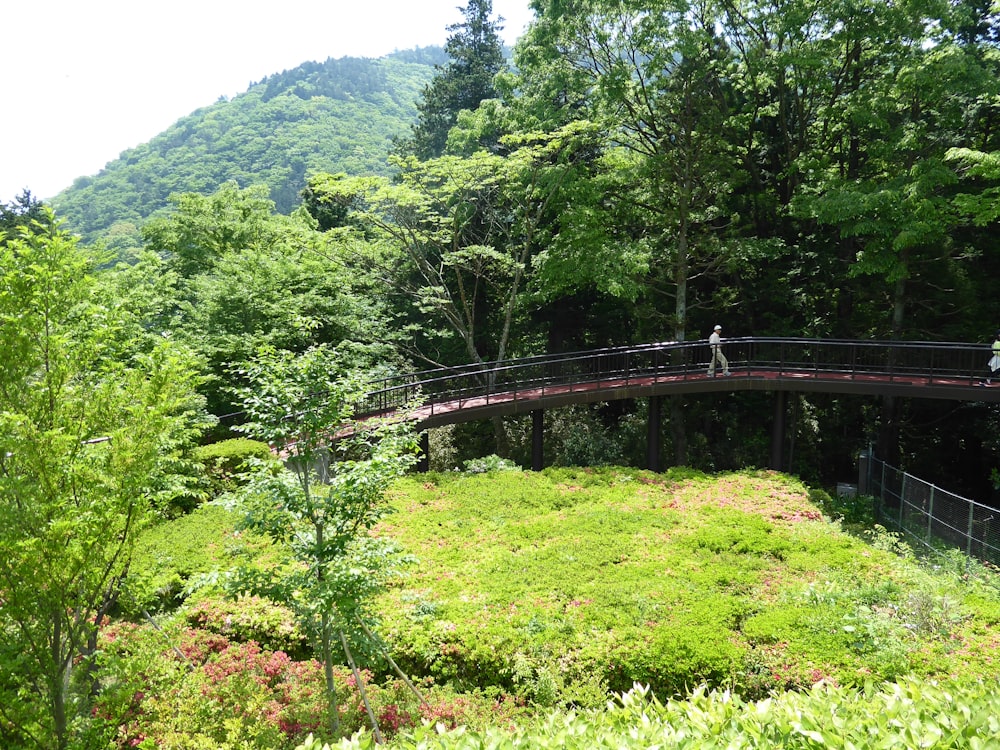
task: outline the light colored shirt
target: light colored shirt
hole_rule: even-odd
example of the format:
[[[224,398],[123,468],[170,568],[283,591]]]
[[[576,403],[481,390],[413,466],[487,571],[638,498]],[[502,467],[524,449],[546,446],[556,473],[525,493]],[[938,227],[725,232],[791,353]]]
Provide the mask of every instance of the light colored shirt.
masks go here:
[[[710,345],[717,346],[721,343],[721,337],[718,331],[713,331],[709,338]]]

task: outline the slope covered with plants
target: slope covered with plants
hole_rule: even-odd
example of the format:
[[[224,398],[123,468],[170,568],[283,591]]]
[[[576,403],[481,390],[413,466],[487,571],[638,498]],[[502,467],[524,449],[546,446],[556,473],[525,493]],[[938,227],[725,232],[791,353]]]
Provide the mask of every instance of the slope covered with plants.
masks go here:
[[[995,684],[1000,672],[993,655],[1000,610],[1000,578],[946,555],[925,567],[886,532],[858,536],[832,519],[834,500],[785,475],[753,471],[711,476],[685,470],[660,475],[614,467],[598,470],[502,471],[434,474],[400,480],[390,493],[395,511],[376,530],[415,558],[407,574],[377,604],[385,649],[369,656],[367,694],[380,727],[408,748],[407,732],[426,720],[523,743],[549,709],[584,711],[584,717],[552,719],[542,735],[567,731],[620,733],[645,699],[633,697],[624,713],[590,714],[639,682],[668,708],[642,708],[665,733],[678,714],[761,737],[783,737],[796,710],[806,712],[802,730],[849,738],[868,725],[858,708],[865,700],[908,705],[899,714],[926,715],[941,708],[935,681],[946,681],[968,706],[989,698],[982,681]],[[163,527],[147,535],[136,574],[188,570],[169,590],[183,593],[181,607],[161,610],[158,632],[147,625],[114,624],[105,630],[107,660],[128,690],[108,692],[101,709],[121,723],[123,735],[185,748],[192,741],[245,742],[252,748],[293,748],[311,732],[327,741],[319,692],[322,678],[309,637],[282,607],[250,592],[229,603],[222,596],[220,549],[265,567],[284,564],[274,548],[233,531],[233,516],[206,505],[196,526],[216,531],[184,554]],[[335,676],[345,693],[342,723],[350,732],[368,725],[351,673],[339,667]],[[820,726],[823,712],[837,706],[845,721],[841,727]],[[388,653],[426,701],[422,705],[384,658]],[[863,505],[839,509],[864,521]],[[440,747],[480,747],[457,738]],[[957,730],[973,734],[984,728],[967,723]]]

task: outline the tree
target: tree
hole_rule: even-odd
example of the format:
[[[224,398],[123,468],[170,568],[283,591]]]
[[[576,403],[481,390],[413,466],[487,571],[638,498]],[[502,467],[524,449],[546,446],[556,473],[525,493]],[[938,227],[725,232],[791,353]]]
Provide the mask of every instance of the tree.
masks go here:
[[[1000,220],[1000,151],[989,153],[956,147],[949,149],[946,155],[947,159],[958,164],[961,176],[968,181],[967,188],[976,188],[967,192],[963,191],[954,197],[954,202],[958,210],[969,216],[974,225],[981,227],[989,226]]]
[[[492,0],[470,0],[463,10],[464,21],[447,27],[451,34],[444,49],[451,59],[446,66],[436,66],[437,74],[423,90],[422,101],[418,103],[418,121],[412,128],[412,136],[402,144],[401,152],[414,155],[421,160],[444,155],[449,131],[456,122],[460,111],[476,109],[482,101],[494,98],[497,94],[492,79],[505,68],[502,45],[498,33],[503,29],[502,18],[491,21]]]
[[[813,177],[811,184],[799,186],[791,206],[794,212],[833,229],[839,238],[848,278],[865,279],[864,290],[889,314],[872,322],[875,334],[898,339],[930,330],[945,331],[945,321],[967,303],[953,293],[968,284],[966,265],[973,254],[959,240],[958,216],[951,199],[958,178],[945,160],[947,149],[977,140],[976,112],[982,97],[996,94],[996,70],[982,60],[980,51],[952,29],[960,24],[947,7],[932,1],[897,6],[880,3],[852,7],[833,17],[817,13],[814,22],[827,28],[831,48],[842,52],[837,75],[829,80],[830,101],[817,108],[814,119],[805,130],[812,151],[797,158],[797,176],[806,164]],[[891,397],[884,397],[877,454],[887,461],[899,463],[899,403]]]
[[[365,264],[375,269],[402,300],[401,310],[414,327],[410,355],[434,366],[473,362],[480,365],[510,356],[518,314],[523,312],[524,294],[534,268],[534,256],[547,242],[546,216],[578,169],[578,156],[589,136],[577,124],[550,134],[529,133],[506,140],[504,157],[481,149],[467,157],[447,156],[421,162],[413,158],[400,161],[401,171],[397,180],[318,175],[309,182],[313,193],[329,203],[349,207],[349,222],[367,242]]]
[[[153,219],[144,226],[142,232],[146,247],[160,253],[182,278],[189,279],[210,269],[217,259],[228,252],[258,246],[264,246],[278,239],[279,234],[271,220],[275,208],[266,187],[258,184],[242,189],[233,180],[224,184],[213,194],[207,195],[192,192],[171,196],[174,209],[170,214]]]
[[[246,526],[269,535],[284,548],[293,564],[264,576],[253,576],[238,585],[251,586],[287,602],[317,639],[324,668],[333,737],[340,737],[338,695],[333,673],[335,639],[355,674],[356,683],[364,699],[364,684],[356,668],[353,644],[363,644],[370,632],[368,602],[393,574],[394,547],[388,540],[370,537],[367,533],[390,509],[385,496],[388,485],[417,461],[416,440],[405,420],[352,423],[357,400],[363,393],[361,379],[345,369],[343,355],[325,348],[314,348],[298,355],[266,349],[241,369],[250,386],[239,390],[250,421],[240,429],[270,444],[285,456],[289,470],[277,474],[264,465],[241,496]],[[373,714],[368,710],[377,738],[378,730]]]
[[[548,7],[518,51],[517,59],[537,116],[547,100],[552,112],[546,119],[578,118],[596,122],[604,134],[599,168],[592,179],[601,185],[583,211],[571,208],[562,219],[566,228],[550,250],[573,255],[576,248],[604,245],[623,258],[645,257],[645,263],[623,262],[620,267],[634,271],[632,285],[639,288],[640,313],[635,316],[638,336],[686,340],[690,306],[708,303],[691,295],[691,278],[720,271],[731,253],[724,234],[731,220],[724,214],[728,196],[740,179],[733,167],[730,116],[731,85],[726,80],[727,52],[717,34],[713,1],[661,3],[653,13],[642,2],[589,1]],[[676,461],[687,461],[680,401],[671,401]],[[590,221],[573,220],[574,212],[590,216]]]
[[[211,195],[185,194],[175,197],[175,211],[150,222],[143,230],[148,249],[163,257],[160,273],[143,277],[135,267],[127,274],[132,290],[141,297],[152,294],[166,276],[175,276],[172,296],[157,307],[153,298],[143,301],[156,316],[154,323],[199,352],[212,379],[204,388],[211,410],[220,416],[238,409],[226,387],[233,373],[230,366],[249,359],[263,345],[300,353],[312,345],[350,340],[371,348],[374,356],[390,359],[379,296],[367,293],[367,275],[349,273],[342,258],[346,246],[341,232],[318,232],[315,222],[304,209],[290,216],[277,215],[263,185],[242,189],[230,182]]]
[[[172,477],[186,447],[205,424],[189,354],[167,341],[125,363],[107,355],[117,350],[114,312],[95,303],[93,262],[47,212],[43,220],[0,243],[0,601],[0,737],[5,747],[75,748],[88,723],[97,629],[117,599],[138,533],[177,489]]]
[[[45,204],[33,196],[29,190],[25,190],[8,204],[0,203],[0,242],[2,242],[5,234],[13,236],[22,228],[38,227],[51,228],[52,214],[46,210]]]

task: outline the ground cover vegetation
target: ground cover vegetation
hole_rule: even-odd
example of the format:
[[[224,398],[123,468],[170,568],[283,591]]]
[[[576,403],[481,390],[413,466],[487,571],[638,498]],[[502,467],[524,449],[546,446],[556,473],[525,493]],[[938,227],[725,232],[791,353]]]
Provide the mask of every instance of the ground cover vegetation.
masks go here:
[[[718,321],[735,334],[984,341],[1000,319],[996,294],[1000,17],[990,0],[664,0],[534,1],[535,21],[515,48],[512,66],[501,65],[489,0],[470,0],[446,47],[450,64],[418,52],[398,59],[437,72],[423,80],[380,60],[306,65],[253,86],[243,102],[220,103],[119,163],[56,201],[83,236],[27,192],[0,211],[0,741],[9,748],[279,748],[320,744],[374,725],[401,743],[565,743],[568,736],[607,738],[640,713],[646,727],[687,722],[680,743],[713,731],[786,745],[894,737],[907,744],[987,746],[998,612],[995,576],[947,554],[923,568],[892,535],[845,536],[821,514],[841,512],[865,530],[863,508],[836,508],[819,488],[854,475],[857,451],[875,440],[879,457],[982,500],[1000,456],[995,406],[808,394],[791,395],[783,467],[809,483],[750,468],[768,465],[774,403],[766,392],[673,399],[663,428],[674,468],[660,476],[645,472],[646,403],[625,401],[548,411],[545,472],[511,471],[531,456],[531,420],[521,416],[433,430],[430,475],[388,483],[414,457],[394,441],[353,444],[329,466],[325,450],[286,471],[270,457],[316,438],[379,375],[623,344],[702,337]],[[364,102],[364,126],[312,128],[348,98]],[[345,163],[312,158],[330,141],[354,150]],[[466,734],[406,733],[423,719]],[[634,688],[644,687],[603,713],[606,696]],[[376,107],[400,126],[373,126]],[[387,156],[368,160],[373,133]],[[863,700],[887,709],[862,718]]]
[[[713,731],[760,747],[829,745],[865,747],[916,738],[930,747],[987,747],[992,726],[988,709],[1000,671],[996,656],[996,627],[1000,614],[1000,578],[954,554],[921,562],[893,535],[869,526],[855,504],[847,508],[855,522],[836,521],[837,500],[791,477],[766,470],[710,475],[686,469],[657,474],[622,467],[549,469],[535,474],[493,462],[493,468],[405,477],[390,488],[391,512],[375,528],[376,537],[392,541],[413,558],[404,575],[377,597],[368,617],[385,650],[369,652],[358,675],[339,665],[332,671],[340,694],[341,729],[359,735],[343,747],[363,747],[373,740],[356,681],[360,676],[384,739],[400,747],[515,747],[626,738],[638,715],[642,737],[693,748]],[[239,530],[239,514],[208,504],[196,514],[220,513],[218,542],[194,547],[181,558],[161,529],[148,532],[143,545],[162,568],[215,569],[216,576],[190,575],[182,593],[156,611],[155,622],[119,620],[102,629],[103,666],[113,678],[97,709],[121,731],[117,740],[159,747],[235,747],[286,748],[331,742],[316,643],[289,607],[257,594],[227,597],[226,565],[281,566],[270,540]],[[614,695],[630,694],[621,707],[604,710]],[[465,732],[437,734],[436,725]],[[863,710],[875,704],[888,706],[882,713]],[[408,686],[386,657],[411,680]],[[228,548],[227,564],[216,552]]]

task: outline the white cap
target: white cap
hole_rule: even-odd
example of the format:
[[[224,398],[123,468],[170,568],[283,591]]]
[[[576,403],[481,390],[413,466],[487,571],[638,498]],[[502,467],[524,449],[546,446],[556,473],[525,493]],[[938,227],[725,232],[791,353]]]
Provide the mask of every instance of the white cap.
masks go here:
[[[720,325],[715,325],[714,330],[722,330],[722,326]]]

